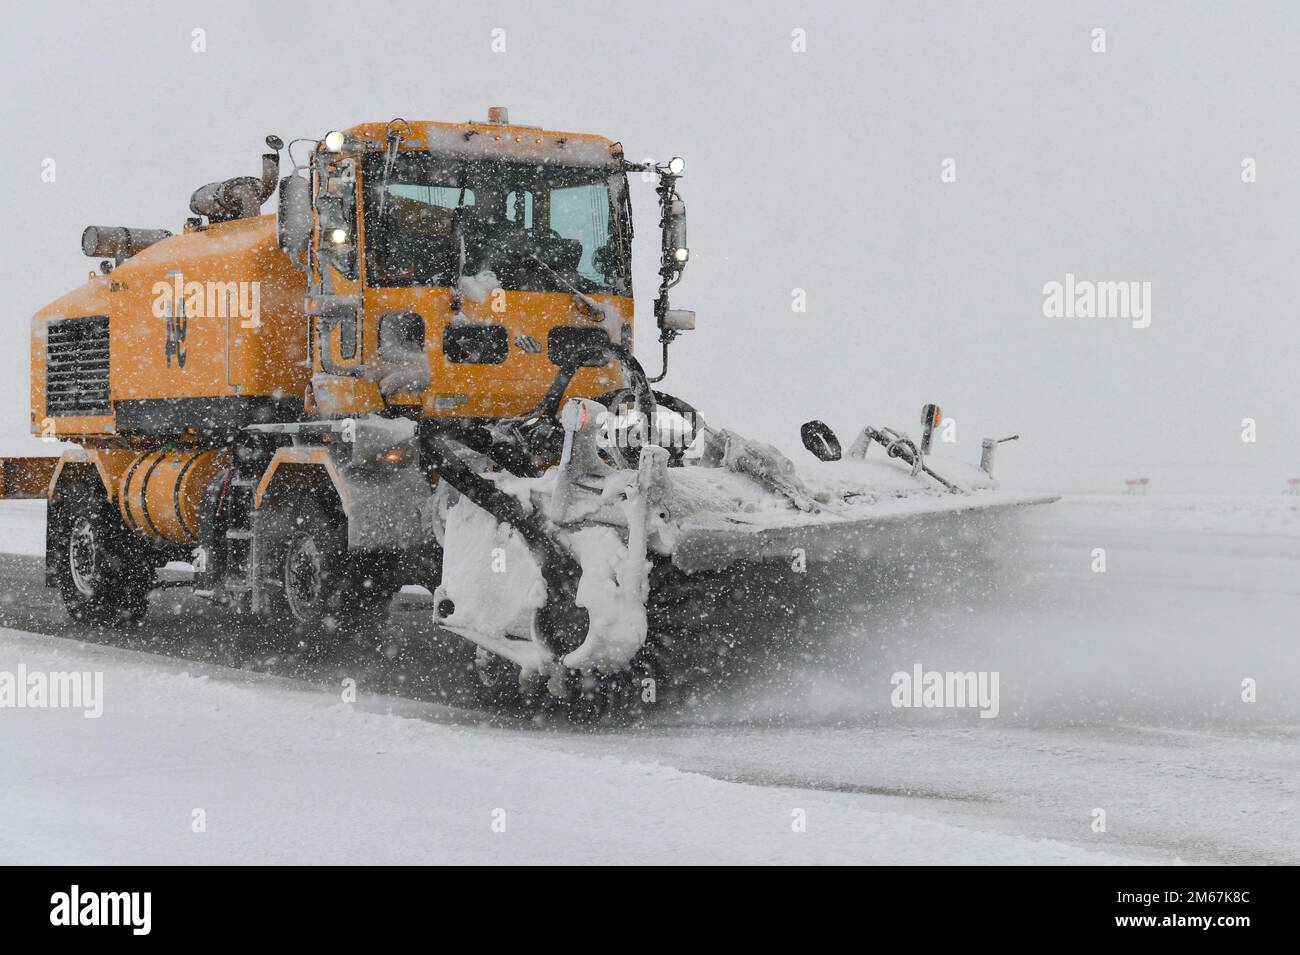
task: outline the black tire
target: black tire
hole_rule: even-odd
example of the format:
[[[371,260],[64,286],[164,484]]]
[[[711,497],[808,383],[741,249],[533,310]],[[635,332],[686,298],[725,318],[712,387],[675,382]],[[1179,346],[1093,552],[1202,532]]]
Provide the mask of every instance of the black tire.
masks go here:
[[[378,636],[389,601],[395,591],[392,561],[385,557],[356,558],[348,554],[346,523],[336,508],[327,508],[309,498],[277,502],[262,515],[263,541],[259,573],[268,598],[266,612],[272,627],[284,649],[302,650],[314,654],[324,652],[345,638],[355,639]]]
[[[137,624],[148,610],[148,598],[155,576],[147,543],[134,537],[121,521],[120,516],[98,481],[82,481],[58,489],[47,507],[58,587],[69,614],[73,620],[97,626],[127,626]]]
[[[524,703],[519,684],[519,666],[508,659],[476,647],[470,667],[474,702],[478,708],[491,711],[504,711],[519,707]]]
[[[608,711],[610,706],[609,677],[596,673],[585,673],[569,669],[564,675],[566,691],[564,697],[548,697],[545,702],[547,707],[572,725],[583,726],[599,723]]]

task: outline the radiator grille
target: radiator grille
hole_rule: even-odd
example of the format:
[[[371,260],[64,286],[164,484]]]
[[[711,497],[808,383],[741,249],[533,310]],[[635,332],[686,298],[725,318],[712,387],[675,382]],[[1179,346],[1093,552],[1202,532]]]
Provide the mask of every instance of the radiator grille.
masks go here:
[[[109,341],[108,318],[104,316],[48,321],[46,333],[46,414],[50,416],[76,416],[109,414]]]

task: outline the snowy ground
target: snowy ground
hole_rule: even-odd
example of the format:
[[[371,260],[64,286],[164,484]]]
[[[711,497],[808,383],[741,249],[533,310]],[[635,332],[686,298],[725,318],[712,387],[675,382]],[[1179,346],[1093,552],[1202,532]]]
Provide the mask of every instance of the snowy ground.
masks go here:
[[[367,698],[353,709],[329,691],[216,668],[200,668],[139,653],[5,631],[0,634],[0,659],[25,661],[29,669],[104,671],[106,711],[96,721],[67,710],[5,711],[0,726],[4,779],[0,787],[0,853],[7,861],[40,863],[429,862],[600,862],[638,864],[699,861],[776,862],[1106,862],[1114,859],[1053,841],[988,832],[898,813],[886,798],[724,782],[623,755],[580,754],[540,743],[537,734],[443,725],[436,705]],[[790,831],[795,809],[807,812],[808,832]],[[206,813],[206,833],[190,831],[195,808]],[[505,832],[491,830],[495,810],[505,810]]]
[[[60,624],[34,585],[40,566],[29,558],[6,558],[0,621],[47,634],[0,631],[0,670],[102,670],[106,708],[98,721],[69,710],[0,710],[0,858],[38,862],[727,861],[946,862],[1300,862],[1300,679],[1296,644],[1300,605],[1300,499],[1281,496],[1151,496],[1078,496],[1037,511],[1009,541],[995,585],[957,598],[919,593],[865,596],[866,611],[814,655],[798,655],[695,706],[629,726],[586,730],[495,721],[401,689],[406,676],[364,673],[357,705],[341,703],[333,671],[296,679],[139,652],[149,634],[110,645]],[[933,669],[997,669],[1001,675],[1001,715],[892,709],[888,675],[917,663]],[[0,509],[0,549],[29,553],[40,538],[39,513],[23,503]],[[188,606],[174,589],[155,595],[150,625],[161,630]],[[418,605],[394,626],[418,629],[425,612]],[[1258,702],[1241,701],[1241,680],[1257,680]],[[193,810],[206,811],[207,832],[191,832]],[[1091,572],[1097,547],[1106,549],[1106,573]],[[806,811],[807,832],[790,831],[797,809]],[[1096,808],[1106,811],[1106,832],[1091,830]],[[505,810],[506,832],[491,831],[497,809]]]

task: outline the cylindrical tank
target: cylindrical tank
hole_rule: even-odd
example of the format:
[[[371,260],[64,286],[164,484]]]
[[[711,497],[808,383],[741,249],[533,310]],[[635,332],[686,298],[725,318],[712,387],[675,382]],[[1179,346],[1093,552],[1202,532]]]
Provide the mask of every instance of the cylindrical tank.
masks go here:
[[[128,258],[156,243],[172,236],[170,231],[162,229],[143,229],[120,227],[90,226],[83,231],[82,240],[83,254],[92,257],[111,257],[119,259]]]
[[[183,545],[191,545],[197,543],[199,506],[205,488],[217,471],[229,465],[229,453],[223,449],[203,449],[176,447],[139,454],[124,472],[119,489],[119,508],[127,526],[148,537]]]

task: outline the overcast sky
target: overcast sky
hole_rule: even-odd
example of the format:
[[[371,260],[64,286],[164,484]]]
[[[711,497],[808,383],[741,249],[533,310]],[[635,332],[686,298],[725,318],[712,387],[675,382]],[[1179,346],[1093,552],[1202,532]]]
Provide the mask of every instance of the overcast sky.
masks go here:
[[[1293,3],[1019,3],[517,3],[40,3],[9,7],[2,44],[3,118],[16,143],[3,181],[11,347],[3,349],[0,451],[47,451],[24,437],[28,427],[28,317],[82,280],[96,262],[79,255],[79,235],[86,224],[181,228],[191,190],[210,180],[256,172],[266,133],[290,138],[392,117],[463,121],[505,104],[514,121],[619,138],[632,158],[685,156],[692,262],[673,304],[698,310],[699,329],[676,343],[667,388],[695,403],[710,420],[796,450],[798,423],[820,416],[848,438],[865,422],[915,428],[922,402],[937,401],[957,421],[957,453],[977,457],[980,436],[1020,432],[1025,440],[1001,453],[1002,474],[1041,486],[1116,488],[1125,476],[1154,475],[1155,489],[1278,490],[1300,473],[1300,412],[1297,408],[1300,115],[1300,5]],[[1151,283],[1150,327],[1114,319],[1044,317],[1043,286],[1072,273],[1082,280]],[[652,312],[657,241],[652,187],[637,182],[640,355],[657,371]],[[1257,419],[1258,442],[1243,443],[1241,420]],[[44,159],[56,159],[56,182],[40,181]],[[807,312],[792,312],[793,289],[806,290]],[[205,30],[206,53],[191,51],[193,29]],[[1246,158],[1255,160],[1257,182],[1241,181]],[[491,51],[495,28],[505,30],[505,53]],[[1095,28],[1105,29],[1105,53],[1093,52]],[[955,160],[956,182],[941,181],[947,158]]]

